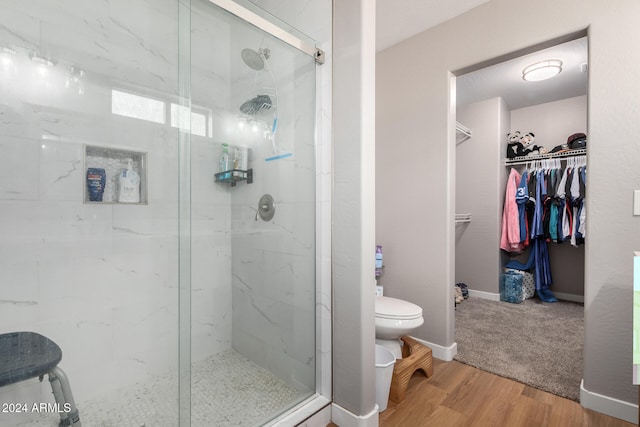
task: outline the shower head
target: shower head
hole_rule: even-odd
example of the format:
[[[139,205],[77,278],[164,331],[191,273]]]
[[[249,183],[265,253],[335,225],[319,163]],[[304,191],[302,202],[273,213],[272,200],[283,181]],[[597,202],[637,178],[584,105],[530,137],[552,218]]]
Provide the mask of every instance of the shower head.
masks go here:
[[[255,70],[261,70],[264,68],[265,62],[270,56],[270,50],[261,48],[256,51],[250,48],[246,48],[241,51],[241,56],[245,64],[251,68]]]

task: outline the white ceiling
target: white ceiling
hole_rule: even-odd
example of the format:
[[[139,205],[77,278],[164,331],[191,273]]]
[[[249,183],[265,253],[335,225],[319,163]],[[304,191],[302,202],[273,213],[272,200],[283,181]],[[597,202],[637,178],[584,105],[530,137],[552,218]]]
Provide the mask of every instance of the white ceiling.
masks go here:
[[[586,37],[536,52],[464,75],[457,78],[457,104],[462,105],[499,96],[503,98],[511,109],[515,109],[587,94],[587,73],[581,71],[581,65],[587,63],[587,41]],[[404,0],[400,2],[393,0],[377,0],[376,42],[378,52],[461,14],[488,1],[489,0]],[[525,66],[547,59],[559,59],[563,61],[563,70],[557,77],[541,82],[527,82],[522,79],[522,70]]]
[[[587,55],[588,51],[587,38],[582,38],[564,43],[466,74],[458,77],[456,83],[457,106],[501,96],[511,110],[587,94],[587,72],[583,70],[583,65],[588,63]],[[522,79],[522,71],[526,66],[548,59],[559,59],[563,63],[561,73],[548,80],[537,82],[529,82]]]
[[[399,42],[448,20],[490,0],[376,0],[376,50],[379,51],[387,48]]]

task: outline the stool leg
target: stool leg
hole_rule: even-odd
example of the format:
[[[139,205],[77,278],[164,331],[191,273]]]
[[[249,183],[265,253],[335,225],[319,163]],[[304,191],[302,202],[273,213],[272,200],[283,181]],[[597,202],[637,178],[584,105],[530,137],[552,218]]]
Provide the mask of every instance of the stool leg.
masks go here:
[[[64,397],[60,383],[58,379],[53,373],[49,373],[49,380],[56,402],[59,407],[59,409],[63,409]],[[70,421],[66,412],[63,411],[59,413],[61,420],[58,427],[71,426]]]
[[[62,410],[60,413],[61,421],[59,427],[66,426],[81,427],[81,424],[78,410],[75,404],[67,376],[61,368],[55,367],[48,375],[56,401]],[[69,407],[69,411],[65,412],[66,409],[65,404]]]

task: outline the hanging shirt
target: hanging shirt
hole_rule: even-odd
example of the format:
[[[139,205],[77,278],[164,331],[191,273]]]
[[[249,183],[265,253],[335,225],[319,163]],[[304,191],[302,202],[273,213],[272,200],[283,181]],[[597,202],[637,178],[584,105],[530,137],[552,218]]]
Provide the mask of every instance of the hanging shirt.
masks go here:
[[[565,198],[565,190],[567,178],[567,171],[568,167],[563,170],[562,176],[558,183],[556,191],[556,197],[563,199]]]
[[[550,237],[553,242],[558,242],[558,206],[555,199],[551,202],[550,209],[549,232]]]
[[[549,218],[548,229],[549,239],[554,242],[557,242],[557,238],[558,210],[557,186],[559,179],[560,171],[557,169],[552,169],[550,175],[550,193]]]
[[[527,228],[526,210],[525,203],[529,200],[528,189],[528,172],[525,170],[522,175],[518,186],[516,192],[516,201],[518,208],[519,221],[520,235],[520,243],[524,244],[527,240]]]
[[[583,199],[583,201],[579,214],[579,220],[578,233],[583,240],[586,236],[586,224],[585,226],[586,218],[586,207]]]
[[[520,240],[520,231],[518,206],[516,200],[516,196],[517,188],[522,178],[515,168],[511,168],[506,187],[502,223],[502,231],[500,248],[509,252],[522,252],[523,246]]]
[[[532,240],[543,235],[543,228],[542,224],[543,216],[543,195],[546,191],[544,183],[544,171],[540,170],[536,174],[536,204],[532,224],[530,236]]]
[[[563,212],[562,235],[562,240],[570,239],[571,235],[572,225],[572,214],[570,198],[567,187],[570,189],[571,178],[573,174],[573,169],[568,166],[565,170],[566,177],[565,184],[563,191],[565,194],[563,205],[564,212]]]
[[[570,189],[571,199],[573,201],[579,200],[581,198],[580,187],[580,173],[579,169],[574,168],[572,173]]]
[[[572,216],[573,220],[571,224],[570,237],[570,244],[575,247],[578,247],[576,235],[579,218],[578,213],[578,207],[576,206],[572,206]]]
[[[579,215],[580,219],[580,224],[578,228],[578,231],[583,239],[586,237],[586,204],[584,198],[586,194],[586,167],[580,168],[581,186],[582,201],[581,208]]]

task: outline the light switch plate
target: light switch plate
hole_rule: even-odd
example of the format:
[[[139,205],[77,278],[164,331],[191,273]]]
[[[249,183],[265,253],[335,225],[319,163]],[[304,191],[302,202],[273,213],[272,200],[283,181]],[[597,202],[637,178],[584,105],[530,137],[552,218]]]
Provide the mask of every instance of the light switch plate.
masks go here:
[[[640,190],[634,190],[634,200],[633,205],[634,203],[633,214],[635,216],[640,216]]]

